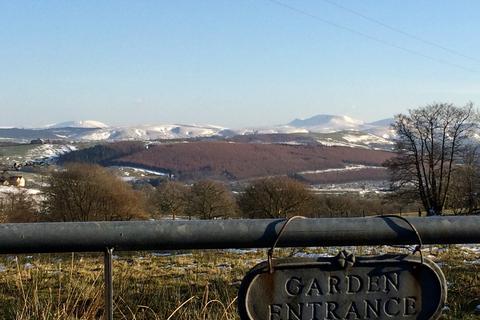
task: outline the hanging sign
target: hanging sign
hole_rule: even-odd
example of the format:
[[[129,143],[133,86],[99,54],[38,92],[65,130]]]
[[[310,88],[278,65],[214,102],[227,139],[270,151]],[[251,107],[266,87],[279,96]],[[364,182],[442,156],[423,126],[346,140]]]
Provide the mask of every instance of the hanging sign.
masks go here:
[[[335,257],[322,257],[317,259],[297,258],[276,259],[270,268],[268,262],[262,262],[249,271],[243,280],[238,299],[241,320],[323,320],[350,319],[354,320],[369,319],[437,319],[440,315],[446,299],[446,282],[443,274],[437,265],[430,260],[408,255],[385,255],[373,257],[356,257],[342,253]]]

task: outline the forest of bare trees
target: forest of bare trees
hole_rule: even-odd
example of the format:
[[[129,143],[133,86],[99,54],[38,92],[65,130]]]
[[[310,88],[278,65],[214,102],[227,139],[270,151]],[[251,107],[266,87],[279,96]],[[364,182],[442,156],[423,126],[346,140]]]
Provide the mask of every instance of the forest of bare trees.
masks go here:
[[[210,180],[203,180],[190,185],[167,180],[157,187],[135,189],[106,169],[96,165],[77,164],[66,166],[64,170],[52,174],[48,186],[44,190],[43,201],[39,203],[34,201],[32,196],[25,192],[10,193],[0,201],[0,222],[71,221],[118,220],[161,219],[191,219],[244,218],[282,218],[298,215],[309,217],[349,217],[413,211],[417,211],[418,203],[404,204],[382,196],[367,197],[359,195],[348,194],[328,195],[315,193],[307,185],[287,177],[265,178],[255,180],[240,190],[232,191],[227,184]]]
[[[118,178],[106,169],[96,166],[82,164],[67,166],[65,170],[52,175],[49,186],[44,189],[44,200],[39,204],[26,191],[7,194],[0,201],[0,222],[73,221],[158,219],[191,219],[244,218],[282,218],[298,215],[309,217],[348,217],[403,213],[416,215],[422,209],[422,203],[417,199],[407,199],[391,194],[366,196],[357,194],[317,194],[307,185],[287,177],[282,177],[258,179],[247,185],[242,190],[233,192],[226,184],[217,181],[203,180],[191,185],[187,185],[172,181],[166,181],[155,188],[135,190],[127,183]],[[480,184],[478,170],[466,165],[456,170],[452,180],[446,208],[453,214],[472,214],[479,205],[478,190]]]

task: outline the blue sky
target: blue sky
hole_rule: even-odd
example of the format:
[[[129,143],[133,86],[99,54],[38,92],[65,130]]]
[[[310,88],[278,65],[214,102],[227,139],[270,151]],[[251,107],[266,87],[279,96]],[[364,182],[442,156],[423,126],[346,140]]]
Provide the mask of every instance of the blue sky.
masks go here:
[[[234,127],[276,124],[321,113],[349,115],[367,121],[390,117],[395,113],[436,101],[464,104],[469,101],[480,104],[480,1],[394,0],[278,0],[78,1],[0,1],[0,126],[36,126],[68,120],[94,119],[115,125],[146,123],[208,123]],[[333,4],[338,4],[402,31],[457,52],[455,54],[376,24]]]

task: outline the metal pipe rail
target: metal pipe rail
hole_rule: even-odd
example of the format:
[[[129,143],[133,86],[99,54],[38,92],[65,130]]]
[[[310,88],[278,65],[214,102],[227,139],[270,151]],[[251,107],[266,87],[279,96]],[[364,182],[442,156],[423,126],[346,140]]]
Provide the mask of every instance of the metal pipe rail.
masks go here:
[[[105,252],[106,248],[113,248],[118,251],[240,248],[263,248],[272,246],[283,223],[283,219],[231,219],[233,220],[155,221],[35,223],[15,224],[0,224],[0,253],[39,253],[68,252]],[[328,218],[295,220],[290,223],[278,243],[278,247],[340,246],[345,245],[398,245],[419,243],[416,234],[405,221],[388,217],[368,217],[366,218]],[[424,244],[480,243],[480,216],[440,217],[407,218],[417,230]]]
[[[264,219],[240,220],[180,221],[83,222],[8,224],[0,224],[0,253],[42,253],[65,252],[104,252],[105,310],[105,320],[113,320],[113,306],[112,255],[113,251],[200,249],[249,248],[260,248],[271,247],[277,238],[285,220],[281,219]],[[338,246],[347,245],[387,245],[416,244],[420,241],[426,244],[480,243],[480,216],[410,218],[406,221],[392,217],[340,218],[305,219],[292,221],[277,243],[278,247]]]

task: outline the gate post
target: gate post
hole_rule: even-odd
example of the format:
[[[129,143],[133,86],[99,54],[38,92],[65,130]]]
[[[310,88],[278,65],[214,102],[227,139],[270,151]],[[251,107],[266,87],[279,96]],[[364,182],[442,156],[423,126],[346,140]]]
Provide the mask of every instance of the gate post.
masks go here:
[[[106,248],[104,255],[104,272],[105,306],[105,320],[113,320],[113,291],[112,268],[112,262],[113,248]]]

